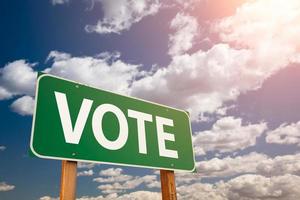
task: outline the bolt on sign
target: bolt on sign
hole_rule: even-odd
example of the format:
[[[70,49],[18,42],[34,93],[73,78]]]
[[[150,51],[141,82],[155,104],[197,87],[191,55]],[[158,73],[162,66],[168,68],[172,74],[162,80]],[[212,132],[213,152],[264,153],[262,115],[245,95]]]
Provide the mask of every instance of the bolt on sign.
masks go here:
[[[42,158],[79,161],[95,162],[160,169],[189,171],[193,171],[195,166],[194,155],[192,145],[190,121],[187,113],[177,109],[139,99],[121,95],[87,86],[79,83],[46,74],[43,74],[38,77],[37,83],[35,113],[34,113],[30,147],[33,154]]]

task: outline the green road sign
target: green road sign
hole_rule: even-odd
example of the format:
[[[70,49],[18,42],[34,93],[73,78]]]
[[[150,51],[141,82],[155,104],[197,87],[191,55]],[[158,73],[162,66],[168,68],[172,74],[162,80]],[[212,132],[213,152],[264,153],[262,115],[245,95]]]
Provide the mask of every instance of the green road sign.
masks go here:
[[[37,156],[43,158],[95,162],[162,169],[193,171],[195,166],[194,155],[192,147],[191,131],[189,117],[186,112],[154,103],[97,89],[71,81],[62,79],[48,74],[44,74],[38,77],[37,84],[35,114],[34,114],[30,148],[32,152]]]

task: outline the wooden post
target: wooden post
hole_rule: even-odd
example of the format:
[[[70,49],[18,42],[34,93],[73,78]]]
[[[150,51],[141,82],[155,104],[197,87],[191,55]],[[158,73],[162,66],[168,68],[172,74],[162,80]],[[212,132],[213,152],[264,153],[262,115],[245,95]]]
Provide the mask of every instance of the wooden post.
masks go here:
[[[75,200],[76,196],[76,187],[77,169],[77,162],[75,161],[71,161],[63,160],[62,163],[61,181],[60,196],[60,200]]]
[[[175,200],[177,199],[176,192],[176,187],[174,171],[166,170],[160,170],[161,187],[162,195],[162,200]]]

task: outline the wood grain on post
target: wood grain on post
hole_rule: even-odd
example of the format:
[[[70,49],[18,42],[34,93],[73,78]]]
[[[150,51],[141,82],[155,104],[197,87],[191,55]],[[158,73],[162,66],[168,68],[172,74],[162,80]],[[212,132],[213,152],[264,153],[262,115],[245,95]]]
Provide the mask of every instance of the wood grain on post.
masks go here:
[[[174,171],[166,170],[160,170],[161,187],[162,195],[162,200],[175,200],[177,199],[176,192],[176,187]]]
[[[77,162],[75,161],[71,161],[63,160],[62,163],[61,181],[60,196],[60,200],[75,200],[76,196],[76,187],[77,169]]]

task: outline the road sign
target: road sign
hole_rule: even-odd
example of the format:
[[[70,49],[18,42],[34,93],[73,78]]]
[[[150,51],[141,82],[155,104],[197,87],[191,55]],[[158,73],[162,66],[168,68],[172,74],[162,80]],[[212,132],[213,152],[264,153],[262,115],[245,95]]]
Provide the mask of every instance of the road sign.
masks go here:
[[[191,131],[189,117],[186,112],[173,108],[139,99],[121,95],[87,86],[82,84],[67,80],[47,74],[44,74],[38,77],[37,83],[35,113],[34,114],[30,148],[32,152],[37,156],[43,158],[66,160],[95,162],[161,169],[190,171],[194,170],[195,164],[192,146]]]

